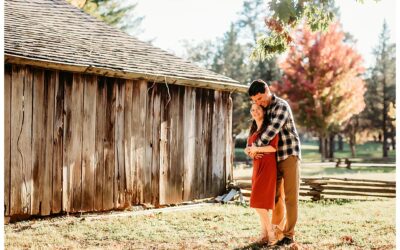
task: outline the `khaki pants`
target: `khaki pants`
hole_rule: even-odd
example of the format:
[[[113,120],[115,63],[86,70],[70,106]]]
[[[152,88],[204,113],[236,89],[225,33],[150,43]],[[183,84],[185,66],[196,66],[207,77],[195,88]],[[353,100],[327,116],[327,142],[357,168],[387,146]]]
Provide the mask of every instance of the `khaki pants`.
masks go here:
[[[282,161],[277,164],[278,170],[277,180],[276,199],[276,205],[274,211],[273,209],[272,222],[274,225],[278,225],[278,230],[282,231],[283,235],[290,238],[294,238],[294,229],[297,221],[298,215],[298,203],[299,193],[300,177],[299,168],[300,162],[297,156],[289,156],[288,158]],[[285,214],[285,206],[286,208],[286,217]]]

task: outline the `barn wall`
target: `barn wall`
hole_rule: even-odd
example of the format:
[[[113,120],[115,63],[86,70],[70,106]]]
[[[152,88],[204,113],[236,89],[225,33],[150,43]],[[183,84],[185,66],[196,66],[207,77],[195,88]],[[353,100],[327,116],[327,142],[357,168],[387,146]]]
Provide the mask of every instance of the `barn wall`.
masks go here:
[[[150,82],[139,80],[135,81],[43,69],[28,66],[5,64],[5,161],[5,196],[5,215],[46,215],[64,212],[99,211],[125,208],[139,203],[167,204],[215,196],[223,192],[232,164],[232,142],[231,138],[232,102],[227,92]]]

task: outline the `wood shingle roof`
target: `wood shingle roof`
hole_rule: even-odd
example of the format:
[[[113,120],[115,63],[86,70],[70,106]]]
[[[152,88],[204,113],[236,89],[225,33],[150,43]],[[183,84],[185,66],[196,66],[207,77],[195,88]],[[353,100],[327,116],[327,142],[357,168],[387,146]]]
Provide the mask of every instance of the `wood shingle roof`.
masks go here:
[[[150,44],[139,40],[85,13],[81,10],[69,4],[64,0],[5,0],[4,11],[5,19],[4,46],[5,62],[31,64],[49,68],[99,74],[130,79],[139,78],[176,84],[242,92],[246,91],[247,87],[230,78],[202,68],[192,63],[171,54]]]

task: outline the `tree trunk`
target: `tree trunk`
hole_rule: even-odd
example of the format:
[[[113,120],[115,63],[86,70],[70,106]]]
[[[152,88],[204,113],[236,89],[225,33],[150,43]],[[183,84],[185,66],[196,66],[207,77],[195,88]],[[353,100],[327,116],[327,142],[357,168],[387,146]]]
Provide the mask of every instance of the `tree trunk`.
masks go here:
[[[325,139],[325,148],[324,155],[325,159],[329,159],[329,153],[330,149],[329,136],[326,136]]]
[[[390,135],[392,150],[395,150],[396,149],[396,145],[395,138],[396,132],[395,128],[391,123],[391,131]]]
[[[354,133],[353,132],[350,136],[349,145],[351,150],[351,154],[353,158],[357,155],[355,154],[356,150],[356,137]]]
[[[333,159],[334,157],[335,146],[335,142],[334,137],[335,139],[335,134],[331,133],[329,137],[329,158]]]
[[[322,139],[320,135],[319,140],[319,148],[318,149],[320,154],[322,154],[323,150],[322,152]]]
[[[344,149],[343,148],[343,143],[344,145],[343,140],[343,138],[341,134],[339,134],[338,137],[338,151],[343,151]]]
[[[388,117],[388,106],[386,88],[386,84],[385,73],[382,81],[383,85],[383,119],[382,123],[383,141],[383,145],[382,143],[383,149],[383,157],[387,157],[388,155],[388,141],[387,143],[388,137],[387,125]]]
[[[325,162],[326,158],[326,137],[324,135],[320,135],[320,150],[321,158],[321,162]]]

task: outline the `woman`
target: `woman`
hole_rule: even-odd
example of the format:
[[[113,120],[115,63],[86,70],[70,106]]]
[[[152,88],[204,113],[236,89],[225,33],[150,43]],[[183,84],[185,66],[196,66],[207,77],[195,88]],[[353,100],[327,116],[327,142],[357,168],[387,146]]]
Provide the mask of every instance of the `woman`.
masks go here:
[[[277,134],[267,146],[259,147],[251,146],[266,128],[270,119],[265,117],[265,112],[262,107],[254,103],[252,105],[250,110],[253,120],[250,130],[248,141],[248,146],[245,150],[245,153],[249,155],[253,155],[257,153],[264,153],[261,159],[253,159],[252,190],[250,200],[250,207],[255,208],[255,209],[259,215],[261,224],[261,236],[257,243],[269,243],[269,245],[273,245],[277,242],[269,214],[275,208],[275,198],[277,174],[276,152],[279,138]]]

